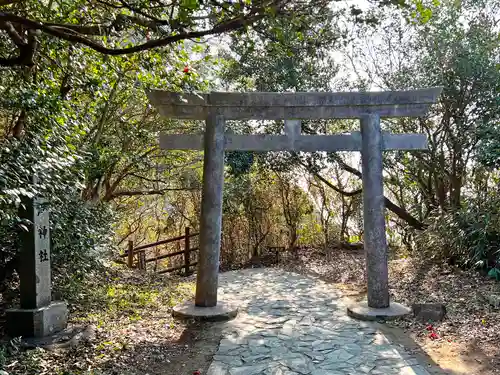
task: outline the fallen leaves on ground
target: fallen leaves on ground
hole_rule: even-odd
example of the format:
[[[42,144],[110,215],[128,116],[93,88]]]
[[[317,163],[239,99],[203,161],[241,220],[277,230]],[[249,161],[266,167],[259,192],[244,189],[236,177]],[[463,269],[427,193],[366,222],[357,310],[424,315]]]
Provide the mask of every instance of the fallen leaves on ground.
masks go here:
[[[69,302],[71,324],[84,325],[93,325],[95,333],[94,337],[72,349],[53,351],[47,351],[42,349],[22,350],[16,347],[13,342],[7,343],[0,347],[0,367],[10,374],[38,374],[78,375],[117,374],[123,375],[140,374],[183,374],[178,372],[178,368],[185,368],[185,374],[192,373],[192,364],[186,361],[194,344],[201,336],[201,327],[194,323],[173,320],[171,313],[172,306],[194,295],[194,278],[166,277],[120,268],[122,269],[108,269],[89,278],[80,292],[73,295]]]
[[[434,322],[434,329],[439,333],[439,337],[426,337],[422,332],[423,323],[407,318],[398,322],[399,326],[409,330],[414,338],[423,346],[430,345],[426,340],[437,341],[441,345],[453,344],[461,355],[474,358],[484,366],[482,373],[489,374],[500,373],[500,343],[497,336],[500,331],[500,311],[489,304],[488,295],[500,293],[500,283],[483,276],[472,270],[464,270],[444,264],[438,265],[416,259],[405,259],[391,262],[390,267],[391,276],[390,285],[393,299],[409,305],[416,302],[423,303],[442,303],[446,306],[447,314],[443,322]]]

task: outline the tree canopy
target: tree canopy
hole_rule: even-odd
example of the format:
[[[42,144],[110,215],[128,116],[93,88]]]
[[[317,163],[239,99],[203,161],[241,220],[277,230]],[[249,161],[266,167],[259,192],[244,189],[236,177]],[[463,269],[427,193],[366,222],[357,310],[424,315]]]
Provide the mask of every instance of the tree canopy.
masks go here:
[[[6,47],[0,59],[0,65],[7,66],[25,65],[29,66],[35,63],[38,46],[42,39],[51,38],[86,47],[107,55],[125,55],[166,46],[184,40],[193,39],[235,31],[245,32],[250,29],[263,33],[268,31],[268,23],[276,19],[295,26],[300,33],[310,30],[310,13],[327,13],[336,0],[317,0],[297,1],[269,0],[249,1],[185,0],[177,1],[115,0],[69,1],[47,0],[36,2],[27,2],[19,0],[1,0],[0,5],[0,27],[3,32],[0,41]],[[363,19],[361,10],[353,6],[350,11],[359,21]],[[379,0],[380,5],[404,4],[404,2],[396,0]]]

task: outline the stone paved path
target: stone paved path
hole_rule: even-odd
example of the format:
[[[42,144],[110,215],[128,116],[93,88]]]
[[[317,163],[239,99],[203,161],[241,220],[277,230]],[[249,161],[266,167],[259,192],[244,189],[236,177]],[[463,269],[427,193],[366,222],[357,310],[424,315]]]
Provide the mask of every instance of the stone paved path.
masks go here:
[[[371,323],[357,321],[348,317],[339,293],[331,286],[321,281],[280,270],[270,269],[248,269],[222,274],[220,282],[220,298],[238,303],[240,310],[238,317],[227,324],[224,335],[207,375],[323,375],[378,374],[385,375],[402,374],[429,375],[426,370],[416,359],[405,353],[402,347],[390,343],[384,335],[376,330],[376,326]]]

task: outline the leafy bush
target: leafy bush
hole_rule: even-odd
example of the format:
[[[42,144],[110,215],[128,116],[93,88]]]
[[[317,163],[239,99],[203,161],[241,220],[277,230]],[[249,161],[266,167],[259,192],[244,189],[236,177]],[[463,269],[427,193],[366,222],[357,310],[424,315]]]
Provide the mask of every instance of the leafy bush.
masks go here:
[[[479,160],[482,164],[488,167],[495,168],[500,168],[500,125],[497,124],[495,127],[485,127],[480,130],[478,136],[479,140],[478,149],[477,151]],[[500,99],[498,99],[499,103],[500,105]]]
[[[25,129],[21,138],[9,137],[0,141],[0,283],[17,267],[17,260],[20,247],[18,240],[21,220],[18,215],[19,206],[23,199],[43,196],[49,199],[51,218],[52,262],[56,268],[62,266],[74,270],[91,267],[94,260],[100,257],[105,246],[109,244],[112,223],[112,217],[108,207],[101,205],[93,205],[81,199],[83,173],[86,155],[74,146],[84,133],[75,119],[71,110],[65,107],[65,102],[61,101],[58,93],[47,88],[43,91],[38,87],[27,86],[19,85],[18,91],[14,90],[0,100],[0,110],[11,111],[15,109],[29,111],[30,115],[26,117]]]
[[[500,197],[495,197],[488,200],[488,204],[478,200],[468,200],[459,211],[450,212],[434,216],[431,224],[418,238],[419,249],[427,256],[435,259],[452,260],[465,267],[482,268],[490,269],[500,265]]]
[[[53,207],[51,211],[51,218],[52,262],[53,266],[58,267],[70,268],[83,271],[94,267],[97,260],[105,258],[111,249],[112,237],[112,226],[114,222],[114,213],[107,204],[93,204],[82,200],[78,197],[72,196],[65,201]]]
[[[51,259],[53,270],[53,276],[56,283],[69,283],[68,277],[76,278],[81,280],[86,273],[97,267],[100,261],[106,258],[112,247],[112,226],[114,222],[113,212],[109,206],[104,204],[94,205],[81,199],[75,195],[71,195],[59,200],[50,207],[52,255]],[[3,272],[0,276],[2,280],[18,266],[17,262],[20,245],[18,241],[19,227],[16,223],[16,219],[8,221],[8,225],[0,225],[0,252]]]

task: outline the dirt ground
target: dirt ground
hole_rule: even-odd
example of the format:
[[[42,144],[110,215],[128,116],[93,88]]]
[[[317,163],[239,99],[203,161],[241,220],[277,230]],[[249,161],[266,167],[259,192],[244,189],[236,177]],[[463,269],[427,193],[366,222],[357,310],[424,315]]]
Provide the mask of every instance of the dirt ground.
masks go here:
[[[186,278],[174,276],[159,277],[125,269],[110,269],[107,273],[95,275],[95,279],[77,293],[73,292],[69,304],[71,325],[92,327],[93,334],[73,348],[53,350],[24,350],[17,339],[9,340],[4,336],[0,344],[0,369],[11,375],[140,375],[189,375],[198,371],[205,374],[222,335],[221,324],[199,324],[193,321],[176,321],[171,316],[171,307],[188,298],[192,298],[194,290],[194,277]],[[60,292],[64,295],[69,295],[64,286]],[[0,316],[0,327],[3,327],[4,317]],[[17,302],[13,300],[8,303],[14,306]],[[9,305],[2,299],[5,308]]]

